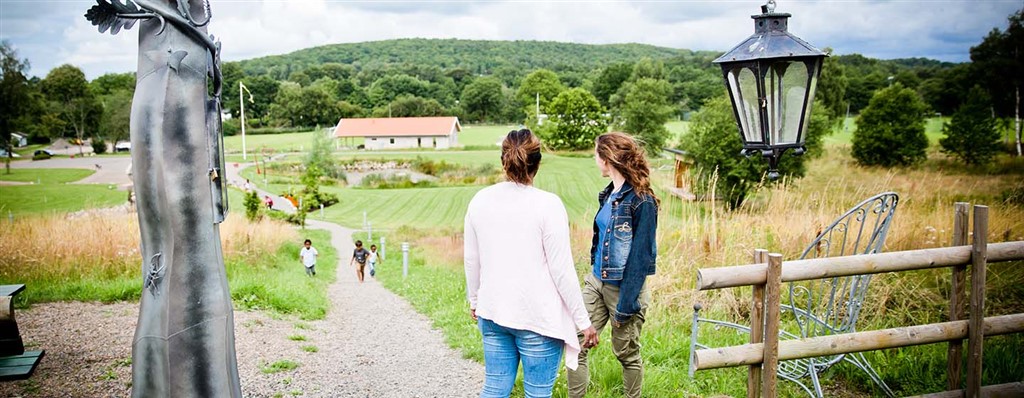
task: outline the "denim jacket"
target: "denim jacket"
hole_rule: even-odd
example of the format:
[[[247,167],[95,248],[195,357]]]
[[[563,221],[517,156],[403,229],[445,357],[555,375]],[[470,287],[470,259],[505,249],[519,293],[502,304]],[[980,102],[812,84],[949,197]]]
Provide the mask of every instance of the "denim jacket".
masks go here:
[[[615,313],[615,320],[621,323],[627,321],[641,310],[639,296],[647,276],[655,274],[657,251],[655,234],[657,227],[657,204],[652,196],[638,196],[631,185],[624,183],[620,190],[621,194],[619,201],[612,203],[612,220],[604,242],[599,242],[600,236],[595,218],[591,252],[591,265],[593,266],[598,247],[603,246],[607,249],[601,264],[601,280],[620,280],[620,294]],[[610,183],[598,196],[599,208],[605,204],[614,187]]]

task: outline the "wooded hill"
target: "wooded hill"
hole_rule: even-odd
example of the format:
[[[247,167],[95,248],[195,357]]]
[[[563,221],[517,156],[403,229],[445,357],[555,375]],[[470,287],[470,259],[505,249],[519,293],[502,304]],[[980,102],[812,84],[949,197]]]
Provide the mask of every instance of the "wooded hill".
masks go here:
[[[478,75],[489,75],[498,74],[505,68],[518,69],[525,72],[540,68],[556,71],[589,71],[609,64],[623,62],[631,63],[642,58],[661,59],[678,58],[709,62],[721,53],[709,51],[694,51],[641,44],[616,44],[600,45],[538,41],[495,41],[448,39],[397,39],[381,41],[337,44],[309,48],[286,54],[258,58],[237,62],[247,75],[267,75],[283,81],[294,71],[301,71],[311,66],[326,63],[350,64],[358,70],[385,68],[392,65],[413,64],[424,66],[433,66],[443,69],[464,69]]]

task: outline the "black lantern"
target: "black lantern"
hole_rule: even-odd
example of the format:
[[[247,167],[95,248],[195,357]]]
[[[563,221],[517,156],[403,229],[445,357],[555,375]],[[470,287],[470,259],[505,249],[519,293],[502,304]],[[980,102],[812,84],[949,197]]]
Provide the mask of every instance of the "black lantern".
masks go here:
[[[791,13],[774,13],[775,1],[769,0],[767,4],[761,7],[762,14],[751,16],[755,21],[755,33],[713,62],[721,66],[743,143],[743,154],[749,156],[759,153],[769,160],[768,178],[778,179],[778,160],[785,151],[792,148],[797,156],[805,151],[804,142],[817,82],[823,60],[827,54],[786,31]]]

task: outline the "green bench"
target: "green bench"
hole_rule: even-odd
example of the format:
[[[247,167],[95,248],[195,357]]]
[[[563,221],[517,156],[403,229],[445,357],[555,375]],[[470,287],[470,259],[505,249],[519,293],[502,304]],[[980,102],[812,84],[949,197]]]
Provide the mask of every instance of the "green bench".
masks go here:
[[[41,350],[35,351],[26,351],[15,319],[13,303],[15,296],[26,288],[24,284],[15,285],[0,285],[0,381],[28,379],[46,352]]]

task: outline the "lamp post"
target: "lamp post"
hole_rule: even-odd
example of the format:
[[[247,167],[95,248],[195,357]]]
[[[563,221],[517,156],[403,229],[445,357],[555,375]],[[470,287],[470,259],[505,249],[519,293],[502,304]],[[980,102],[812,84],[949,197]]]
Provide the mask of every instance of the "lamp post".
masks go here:
[[[252,103],[254,102],[253,97],[250,91],[244,86],[243,82],[239,81],[240,120],[243,152],[243,161],[247,160],[246,140],[245,135],[245,127],[246,129],[244,107],[243,90],[249,94],[249,102]]]
[[[786,150],[793,149],[794,155],[802,155],[806,150],[804,143],[817,82],[823,61],[827,54],[788,32],[788,19],[792,14],[774,12],[775,0],[770,0],[761,7],[762,14],[751,16],[755,21],[755,33],[713,62],[720,65],[732,105],[743,145],[742,155],[749,156],[760,153],[769,163],[768,179],[777,179],[779,175],[777,168],[779,159]]]

